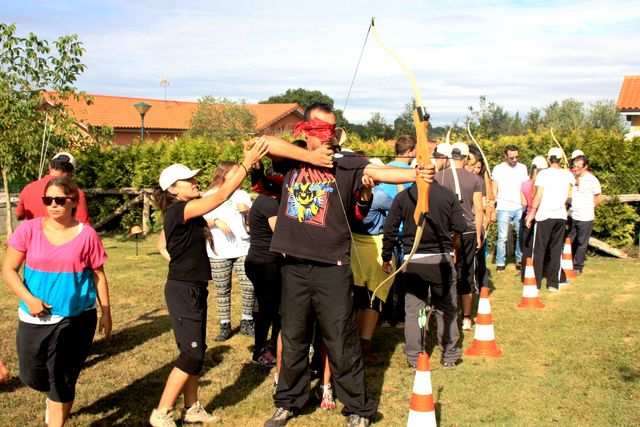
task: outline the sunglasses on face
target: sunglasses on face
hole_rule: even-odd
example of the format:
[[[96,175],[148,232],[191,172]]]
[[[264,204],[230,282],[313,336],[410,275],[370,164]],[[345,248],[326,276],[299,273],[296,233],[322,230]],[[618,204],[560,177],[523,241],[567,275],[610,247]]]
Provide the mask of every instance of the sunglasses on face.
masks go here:
[[[508,156],[507,158],[510,160],[516,160],[520,157],[517,155],[515,156]]]
[[[42,200],[45,206],[49,206],[55,201],[56,205],[60,206],[64,206],[65,205],[67,200],[71,200],[74,198],[70,197],[56,197],[44,196],[43,195]]]

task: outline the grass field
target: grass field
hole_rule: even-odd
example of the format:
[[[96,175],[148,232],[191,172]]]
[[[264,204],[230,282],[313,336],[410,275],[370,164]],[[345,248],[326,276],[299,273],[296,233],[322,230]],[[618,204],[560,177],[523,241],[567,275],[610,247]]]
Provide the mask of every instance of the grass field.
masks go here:
[[[515,307],[521,297],[521,286],[512,265],[504,273],[496,274],[492,265],[492,283],[495,288],[491,300],[497,342],[505,351],[504,357],[494,360],[466,358],[454,371],[440,369],[437,346],[431,358],[432,378],[438,423],[443,426],[502,425],[538,426],[543,425],[640,425],[640,262],[593,257],[588,260],[584,276],[554,295],[541,290],[541,298],[547,306],[544,310],[522,310]],[[146,425],[147,417],[156,404],[177,352],[171,331],[163,295],[166,265],[155,250],[155,235],[139,243],[143,259],[129,259],[136,251],[131,239],[103,238],[109,257],[106,269],[111,288],[114,334],[108,343],[98,337],[78,383],[77,396],[69,426]],[[234,285],[233,308],[235,336],[223,343],[212,342],[218,330],[214,295],[210,295],[208,350],[202,379],[200,399],[208,410],[216,410],[226,426],[260,426],[273,410],[271,395],[273,371],[250,364],[251,339],[238,333],[240,305],[238,288]],[[369,392],[380,404],[375,426],[406,426],[409,399],[414,375],[404,362],[402,330],[379,327],[374,338],[374,346],[390,361],[387,365],[366,369]],[[17,300],[3,285],[0,289],[0,356],[9,366],[15,377],[0,386],[0,426],[43,426],[44,395],[24,387],[16,377],[18,369],[15,341]],[[291,426],[343,426],[345,422],[339,411],[328,414],[320,410],[314,400],[303,414],[290,422]],[[466,333],[461,346],[466,349],[473,341],[473,333]]]

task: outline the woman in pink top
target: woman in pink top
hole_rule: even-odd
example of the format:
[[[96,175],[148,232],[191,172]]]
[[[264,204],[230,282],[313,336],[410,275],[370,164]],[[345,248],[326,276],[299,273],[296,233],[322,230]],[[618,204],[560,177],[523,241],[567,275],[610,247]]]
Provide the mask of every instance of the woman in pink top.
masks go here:
[[[3,278],[10,290],[19,298],[17,342],[21,380],[28,386],[39,391],[47,392],[45,422],[50,426],[63,426],[69,416],[75,397],[75,385],[91,346],[97,322],[106,339],[110,337],[112,325],[107,281],[103,268],[106,256],[102,243],[94,229],[75,219],[79,196],[78,186],[67,177],[57,177],[46,183],[43,200],[48,216],[35,218],[21,223],[9,241],[3,264]],[[98,322],[96,309],[98,301],[103,315]],[[23,280],[18,273],[24,263]]]
[[[521,201],[523,208],[526,208],[526,213],[521,216],[521,239],[519,243],[521,248],[523,261],[526,262],[526,259],[532,257],[533,241],[533,228],[524,227],[526,219],[530,212],[535,192],[534,183],[537,175],[540,170],[548,168],[547,160],[541,156],[536,156],[533,160],[531,166],[530,179],[521,183]],[[525,268],[520,269],[521,281],[524,281]]]

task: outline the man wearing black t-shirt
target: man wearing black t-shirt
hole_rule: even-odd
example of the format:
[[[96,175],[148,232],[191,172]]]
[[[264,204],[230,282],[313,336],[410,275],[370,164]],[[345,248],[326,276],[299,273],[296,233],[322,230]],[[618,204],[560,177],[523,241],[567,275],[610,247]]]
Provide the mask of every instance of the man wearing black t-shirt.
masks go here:
[[[310,380],[308,353],[312,335],[311,320],[315,314],[326,347],[337,397],[344,405],[343,415],[348,416],[348,426],[369,426],[369,419],[377,412],[377,404],[367,397],[360,343],[354,309],[352,286],[353,278],[350,266],[350,245],[347,212],[354,212],[354,193],[360,189],[363,173],[378,182],[403,183],[422,179],[430,183],[434,174],[433,169],[420,166],[419,170],[376,166],[360,156],[336,154],[331,168],[319,168],[308,164],[289,162],[276,163],[276,169],[285,174],[281,201],[270,251],[285,254],[281,308],[283,349],[281,370],[275,396],[276,411],[265,423],[265,427],[282,426],[308,401]],[[303,121],[296,126],[296,133],[304,133],[308,150],[316,150],[322,147],[338,150],[335,140],[335,117],[330,107],[317,103],[307,108]]]

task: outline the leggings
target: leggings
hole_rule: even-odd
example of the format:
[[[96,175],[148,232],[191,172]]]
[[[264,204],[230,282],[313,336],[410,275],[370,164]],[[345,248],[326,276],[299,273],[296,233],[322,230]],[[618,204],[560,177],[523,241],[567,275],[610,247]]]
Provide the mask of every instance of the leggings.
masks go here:
[[[281,262],[263,263],[253,262],[249,258],[245,262],[246,274],[251,280],[255,289],[255,296],[258,303],[258,311],[255,315],[255,351],[257,355],[266,346],[269,328],[272,327],[272,332],[271,336],[274,343],[280,329],[280,316],[279,312],[282,287],[281,266]]]
[[[254,289],[252,284],[245,274],[245,256],[237,258],[225,259],[214,259],[210,258],[210,263],[213,280],[216,286],[217,300],[217,307],[220,320],[220,323],[227,323],[231,322],[231,300],[232,270],[234,270],[240,283],[242,294],[242,309],[243,319],[252,319],[254,303]]]

